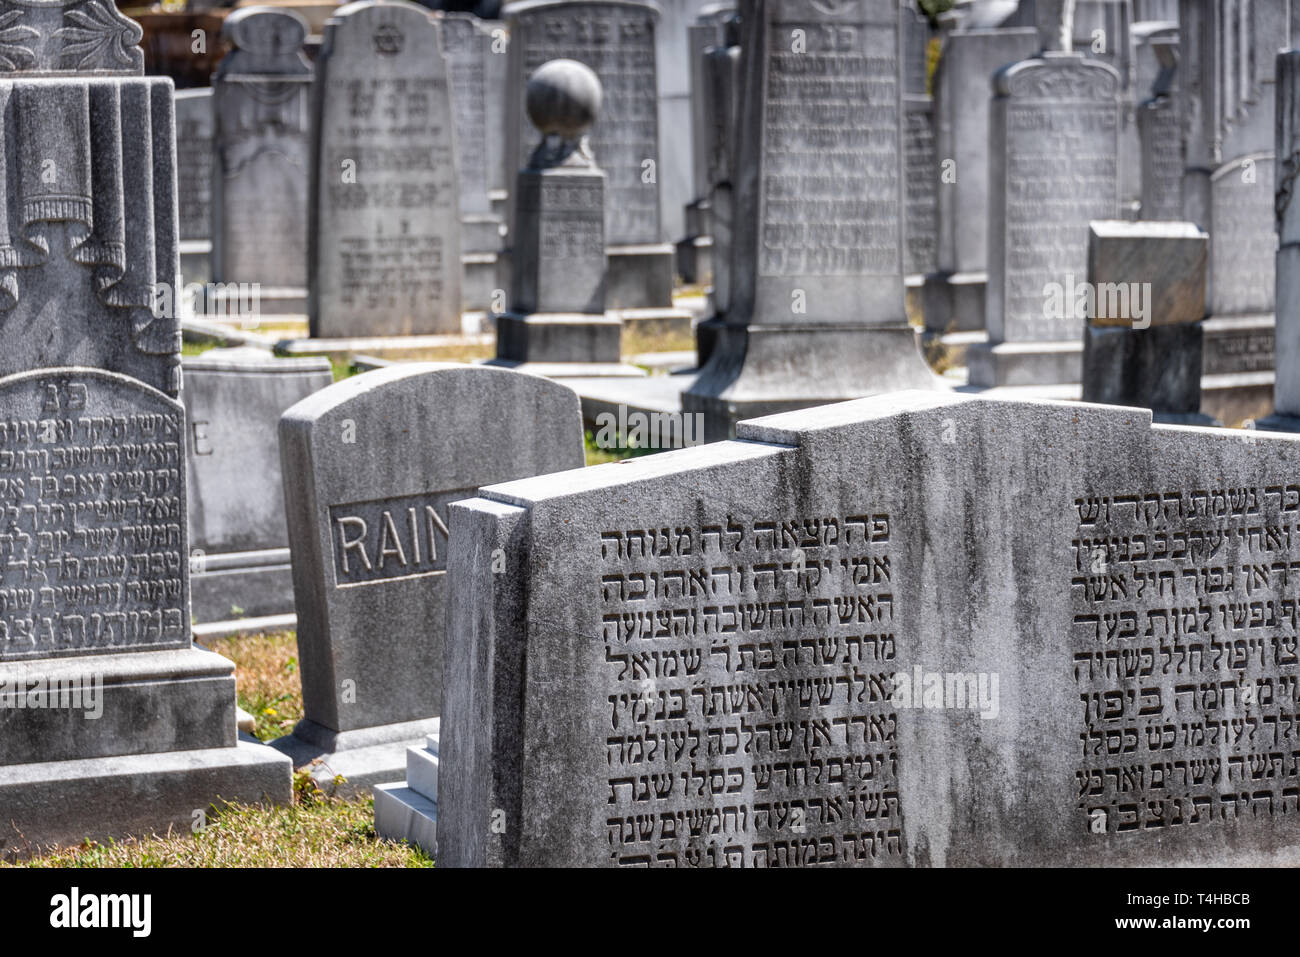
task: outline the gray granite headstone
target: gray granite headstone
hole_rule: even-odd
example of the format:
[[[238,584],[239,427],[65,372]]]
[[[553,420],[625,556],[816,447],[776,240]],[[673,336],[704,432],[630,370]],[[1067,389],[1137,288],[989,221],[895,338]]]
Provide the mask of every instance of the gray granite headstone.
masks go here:
[[[210,278],[210,265],[212,222],[212,172],[214,152],[214,121],[212,92],[209,88],[176,91],[175,97],[178,197],[181,253],[181,270],[186,282],[203,282]]]
[[[712,281],[710,297],[711,316],[695,326],[698,364],[702,367],[710,356],[730,303],[732,264],[732,234],[735,211],[734,179],[736,170],[735,154],[738,125],[740,86],[740,19],[733,15],[723,26],[723,41],[705,52],[702,92],[708,124],[705,128],[705,148],[707,159],[707,175],[710,182],[709,219],[712,236]]]
[[[511,31],[506,129],[506,157],[511,178],[529,160],[535,138],[524,107],[526,79],[542,64],[557,59],[571,59],[591,67],[606,93],[599,120],[590,134],[591,149],[608,179],[608,200],[605,205],[605,239],[611,260],[607,302],[611,308],[670,308],[675,248],[664,240],[660,205],[659,174],[660,160],[656,56],[657,5],[639,0],[525,0],[502,9]]]
[[[1049,283],[1071,288],[1086,276],[1089,221],[1118,218],[1118,140],[1120,123],[1119,78],[1113,67],[1081,54],[1048,50],[1038,57],[1003,68],[996,77],[997,95],[992,103],[989,244],[989,280],[986,298],[987,344],[973,345],[966,355],[971,385],[983,386],[1079,382],[1083,317],[1054,315],[1046,306]]]
[[[517,177],[513,200],[513,280],[509,310],[497,317],[497,362],[505,364],[575,365],[570,374],[581,374],[597,363],[617,368],[621,357],[621,322],[606,313],[607,265],[604,237],[607,178],[593,157],[586,131],[600,114],[603,93],[594,71],[577,61],[561,60],[544,64],[529,78],[527,108],[536,127],[534,152]]]
[[[208,240],[211,234],[211,185],[213,150],[213,132],[212,93],[209,88],[176,91],[176,113],[178,196],[181,240]]]
[[[277,429],[280,415],[293,404],[334,382],[330,364],[325,357],[279,358],[262,349],[246,348],[214,349],[183,361],[185,387],[182,394],[187,416],[187,463],[192,612],[195,622],[206,623],[236,618],[292,614],[294,608]]]
[[[1300,510],[1300,442],[1205,428],[1154,427],[1146,410],[905,392],[741,423],[734,441],[492,487],[451,509],[451,588],[438,775],[439,866],[1053,866],[1292,865],[1300,861],[1300,775],[1296,736],[1300,581],[1283,570],[1300,551],[1291,529]],[[500,550],[508,570],[495,574],[489,557]]]
[[[466,309],[489,309],[497,280],[497,255],[502,245],[502,217],[493,212],[489,192],[491,174],[490,141],[499,141],[502,134],[501,125],[489,126],[489,71],[494,59],[505,59],[494,51],[493,27],[475,17],[464,14],[448,14],[441,19],[443,47],[448,73],[455,121],[461,226],[461,250],[463,267],[462,298]]]
[[[300,766],[321,758],[314,772],[328,782],[340,773],[354,790],[403,778],[407,746],[423,743],[441,710],[449,504],[492,482],[581,467],[584,457],[579,401],[573,390],[545,379],[503,369],[409,362],[358,375],[314,394],[286,411],[279,425],[286,507],[292,556],[305,717],[292,734],[274,742]]]
[[[399,0],[347,4],[327,23],[316,67],[309,240],[310,326],[312,337],[389,336],[461,332],[461,292],[460,214],[455,132],[447,65],[441,52],[440,26],[425,8]]]
[[[1151,42],[1152,52],[1161,65],[1161,70],[1149,98],[1139,105],[1138,114],[1142,167],[1141,218],[1148,221],[1180,220],[1183,214],[1182,183],[1184,168],[1178,86],[1178,40],[1156,39]]]
[[[213,225],[213,280],[220,283],[258,283],[266,312],[304,313],[306,309],[310,94],[313,70],[300,49],[308,33],[305,20],[286,8],[245,7],[229,15],[223,23],[223,37],[233,46],[212,77],[216,148],[212,187]]]
[[[894,0],[846,0],[823,9],[799,0],[771,0],[742,23],[742,87],[736,164],[730,304],[714,350],[697,380],[682,395],[684,412],[704,414],[706,437],[726,436],[739,418],[905,387],[928,387],[933,379],[919,352],[904,309],[903,245],[905,212],[902,169],[903,107],[899,67],[901,6]]]
[[[0,172],[8,188],[0,215],[0,353],[0,495],[4,511],[0,540],[0,854],[8,859],[51,845],[189,827],[221,798],[251,802],[290,799],[289,763],[261,746],[236,742],[234,665],[191,644],[186,515],[185,413],[180,401],[180,332],[175,316],[154,314],[155,294],[175,283],[178,267],[173,87],[169,79],[143,76],[139,26],[99,0],[36,4],[0,3],[8,41],[3,62],[5,143]],[[58,687],[58,704],[40,699]]]
[[[1281,50],[1276,59],[1277,90],[1276,163],[1274,174],[1275,224],[1278,244],[1275,274],[1276,324],[1276,367],[1273,414],[1257,422],[1260,428],[1300,432],[1300,204],[1295,203],[1296,179],[1300,172],[1300,50]]]
[[[934,78],[936,171],[938,239],[935,274],[923,286],[923,314],[926,330],[935,333],[978,331],[985,327],[985,291],[988,279],[989,191],[989,123],[993,73],[1002,67],[1029,57],[1038,51],[1036,31],[1031,28],[959,30],[947,35]]]
[[[904,94],[904,141],[905,225],[904,272],[908,276],[932,273],[937,265],[937,198],[939,174],[938,159],[935,148],[934,111],[933,98],[924,95]]]
[[[1184,424],[1216,425],[1210,417],[1200,415],[1205,293],[1209,238],[1192,224],[1169,222],[1096,222],[1089,225],[1088,280],[1095,297],[1092,315],[1085,318],[1082,393],[1084,401],[1151,409],[1156,421]]]

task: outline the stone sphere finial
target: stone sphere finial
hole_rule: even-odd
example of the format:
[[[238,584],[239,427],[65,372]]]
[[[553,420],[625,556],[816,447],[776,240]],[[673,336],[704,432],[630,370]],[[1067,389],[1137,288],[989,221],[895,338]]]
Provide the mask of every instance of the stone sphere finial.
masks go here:
[[[525,106],[530,121],[545,136],[555,135],[567,141],[577,141],[594,123],[599,113],[604,92],[595,72],[582,63],[568,59],[556,59],[543,64],[534,71],[527,82]]]

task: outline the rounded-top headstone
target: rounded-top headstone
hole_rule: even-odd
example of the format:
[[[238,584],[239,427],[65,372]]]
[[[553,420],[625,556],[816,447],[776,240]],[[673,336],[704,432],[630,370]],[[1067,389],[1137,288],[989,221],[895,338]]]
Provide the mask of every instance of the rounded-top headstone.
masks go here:
[[[595,72],[582,63],[567,59],[557,59],[545,63],[532,73],[527,83],[525,105],[530,120],[537,129],[545,135],[555,134],[567,140],[573,140],[583,135],[595,121],[600,110],[603,94],[601,84]]]
[[[301,15],[291,10],[268,7],[249,7],[234,12],[224,21],[223,32],[232,45],[239,49],[258,55],[270,57],[293,55],[301,49],[308,35],[308,25]]]

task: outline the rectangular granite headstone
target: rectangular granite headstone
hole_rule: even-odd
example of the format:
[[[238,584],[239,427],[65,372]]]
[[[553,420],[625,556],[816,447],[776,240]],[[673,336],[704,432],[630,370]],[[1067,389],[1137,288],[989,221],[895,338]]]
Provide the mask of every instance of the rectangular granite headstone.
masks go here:
[[[277,429],[280,415],[293,404],[334,382],[330,364],[325,357],[280,358],[256,348],[213,349],[183,360],[185,387],[182,394],[188,421],[187,462],[192,614],[197,623],[293,613],[293,597]]]
[[[294,584],[305,717],[291,734],[274,743],[300,766],[320,757],[325,765],[313,769],[326,784],[341,773],[353,790],[403,778],[407,746],[424,741],[441,709],[449,503],[472,496],[484,484],[581,466],[584,460],[580,405],[573,390],[542,378],[508,370],[417,362],[360,374],[316,393],[283,413],[279,433]]]
[[[904,392],[741,423],[736,440],[493,487],[451,509],[450,608],[438,774],[439,866],[1051,866],[1291,865],[1300,860],[1300,655],[1300,580],[1291,572],[1300,557],[1300,441],[1153,425],[1145,410]]]
[[[959,30],[947,35],[934,77],[935,121],[937,228],[936,271],[923,288],[923,313],[926,329],[935,333],[983,330],[985,325],[985,294],[988,277],[989,196],[989,123],[993,73],[1002,67],[1037,53],[1037,34],[1032,28]]]
[[[1206,425],[1216,424],[1207,416],[1200,416],[1206,283],[1209,237],[1191,223],[1098,221],[1090,225],[1087,280],[1095,299],[1085,327],[1082,384],[1083,401],[1152,409],[1156,421]]]
[[[1183,196],[1182,183],[1185,164],[1179,108],[1181,101],[1178,89],[1178,40],[1152,40],[1151,48],[1163,67],[1148,99],[1138,105],[1138,115],[1142,171],[1141,218],[1148,221],[1179,220],[1183,217]]]
[[[940,173],[935,149],[934,104],[931,96],[904,94],[904,138],[905,226],[904,275],[915,275],[933,272],[937,264],[937,197]]]
[[[309,127],[312,67],[301,51],[308,29],[301,16],[286,8],[255,7],[238,9],[223,21],[223,36],[233,47],[213,74],[216,150],[212,190],[213,215],[213,281],[261,284],[265,311],[303,313],[306,307],[308,227]]]
[[[461,332],[460,214],[455,132],[447,67],[441,51],[440,26],[426,9],[410,2],[351,3],[328,22],[316,66],[309,243],[309,318],[312,337],[388,336]]]
[[[713,352],[697,380],[683,394],[683,411],[704,414],[706,437],[726,437],[741,418],[899,388],[928,387],[933,379],[920,354],[904,308],[903,103],[900,66],[902,9],[896,0],[851,0],[825,8],[802,0],[771,0],[749,9],[743,21],[740,110],[737,130],[731,300]]]
[[[1114,68],[1098,60],[1067,52],[1051,51],[1000,70],[996,79],[997,95],[992,103],[989,244],[989,278],[986,299],[986,325],[990,343],[974,346],[966,353],[971,385],[986,386],[1078,382],[1083,316],[1073,314],[1058,315],[1047,307],[1050,283],[1070,288],[1086,274],[1089,222],[1118,218],[1119,78]]]
[[[177,154],[178,197],[181,241],[210,240],[212,233],[211,191],[214,142],[214,115],[211,89],[178,90],[175,94]]]

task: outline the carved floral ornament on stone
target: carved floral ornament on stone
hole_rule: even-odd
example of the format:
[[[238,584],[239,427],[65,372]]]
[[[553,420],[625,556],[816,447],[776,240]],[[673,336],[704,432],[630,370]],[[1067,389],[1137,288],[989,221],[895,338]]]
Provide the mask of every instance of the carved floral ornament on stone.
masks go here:
[[[143,54],[138,45],[142,35],[142,27],[119,12],[111,0],[0,0],[0,71],[7,73],[42,74],[143,74]]]

